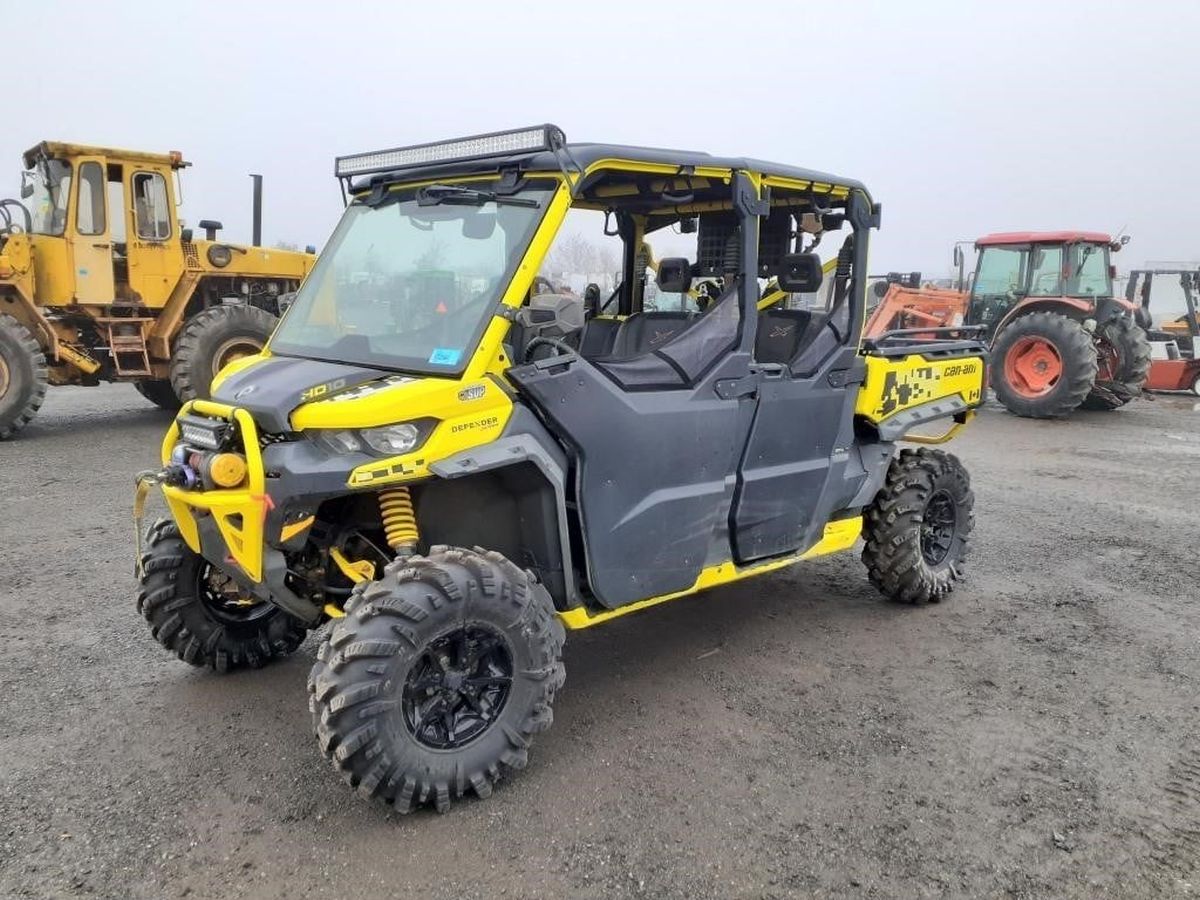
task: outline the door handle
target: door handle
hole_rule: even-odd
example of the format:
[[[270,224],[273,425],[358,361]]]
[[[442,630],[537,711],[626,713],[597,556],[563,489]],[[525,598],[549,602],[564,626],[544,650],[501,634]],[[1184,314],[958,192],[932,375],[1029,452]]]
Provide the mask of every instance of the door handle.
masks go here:
[[[95,243],[91,246],[96,249],[111,249],[111,245],[107,243]]]

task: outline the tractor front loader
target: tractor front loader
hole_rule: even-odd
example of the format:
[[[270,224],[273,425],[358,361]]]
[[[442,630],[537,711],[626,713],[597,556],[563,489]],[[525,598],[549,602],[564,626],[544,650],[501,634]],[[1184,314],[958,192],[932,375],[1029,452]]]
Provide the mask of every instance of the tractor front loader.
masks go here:
[[[991,385],[999,401],[1013,414],[1036,418],[1066,417],[1077,408],[1111,410],[1124,405],[1141,393],[1150,367],[1151,349],[1145,332],[1135,317],[1136,303],[1114,295],[1110,255],[1126,242],[1098,232],[1061,231],[1040,233],[1026,232],[991,234],[974,242],[980,256],[969,290],[962,290],[961,251],[955,247],[955,258],[960,267],[959,290],[890,285],[866,326],[866,337],[888,332],[960,325],[981,326],[991,349]]]
[[[95,385],[103,381],[130,381],[151,402],[170,410],[189,400],[208,398],[211,379],[229,361],[258,352],[275,327],[281,296],[295,290],[315,261],[315,254],[268,249],[258,245],[244,246],[218,240],[221,222],[201,220],[202,240],[177,216],[179,171],[189,165],[178,152],[156,154],[44,141],[25,153],[21,199],[0,200],[0,440],[12,437],[36,416],[49,385]],[[256,204],[255,223],[262,221]]]

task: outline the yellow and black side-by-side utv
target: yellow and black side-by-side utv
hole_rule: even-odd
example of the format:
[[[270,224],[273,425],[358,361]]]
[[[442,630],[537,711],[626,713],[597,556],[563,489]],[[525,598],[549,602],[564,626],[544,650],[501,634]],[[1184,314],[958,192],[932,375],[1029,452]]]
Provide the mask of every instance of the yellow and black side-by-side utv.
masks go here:
[[[45,141],[25,153],[22,199],[0,200],[0,439],[12,437],[33,419],[42,405],[48,384],[96,385],[102,381],[131,381],[148,400],[164,408],[177,409],[181,401],[207,397],[212,378],[225,363],[260,350],[277,321],[280,297],[295,290],[315,261],[315,254],[259,247],[261,181],[256,181],[254,246],[243,246],[217,240],[221,222],[200,220],[206,238],[198,240],[177,216],[179,171],[189,165],[178,152],[159,154]]]
[[[353,786],[404,811],[426,803],[442,810],[469,791],[485,797],[505,771],[524,767],[531,738],[551,724],[551,702],[564,679],[563,636],[659,604],[854,546],[862,537],[869,578],[887,597],[906,602],[938,601],[958,580],[973,519],[969,477],[956,458],[937,450],[896,448],[924,425],[941,441],[970,418],[985,385],[985,353],[969,328],[886,334],[862,343],[868,238],[880,210],[858,182],[789,166],[689,152],[566,142],[558,129],[547,126],[338,159],[351,201],[328,246],[263,353],[236,361],[218,375],[211,400],[186,403],[162,445],[162,469],[141,481],[138,502],[158,482],[172,515],[146,530],[138,605],[158,641],[188,662],[220,671],[259,665],[296,649],[308,631],[331,619],[307,687],[320,747]],[[536,291],[535,277],[571,209],[599,210],[624,245],[624,278],[610,297]],[[695,239],[690,255],[656,260],[657,309],[648,309],[644,237],[668,226]],[[664,295],[688,295],[694,281],[707,285],[696,309],[664,309]],[[840,237],[840,247],[825,266],[812,248]]]

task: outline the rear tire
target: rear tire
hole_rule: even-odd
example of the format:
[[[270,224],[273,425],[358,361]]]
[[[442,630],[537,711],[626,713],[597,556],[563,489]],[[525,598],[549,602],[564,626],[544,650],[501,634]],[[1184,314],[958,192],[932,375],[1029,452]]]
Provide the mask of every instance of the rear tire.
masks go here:
[[[425,557],[410,557],[389,564],[378,581],[357,585],[340,619],[320,647],[309,681],[310,707],[321,750],[348,783],[364,796],[392,804],[401,814],[430,803],[441,813],[470,790],[485,799],[506,771],[524,769],[531,738],[552,723],[552,702],[566,675],[561,659],[565,634],[547,591],[499,553],[437,546]]]
[[[1121,407],[1141,394],[1151,366],[1151,346],[1146,332],[1132,320],[1123,316],[1108,321],[1098,328],[1095,340],[1100,368],[1094,388],[1082,405],[1088,410],[1112,410]]]
[[[176,411],[182,406],[169,380],[163,379],[154,379],[136,382],[134,386],[141,395],[159,408],[170,411]]]
[[[259,352],[266,343],[278,322],[277,317],[257,307],[245,305],[220,305],[204,310],[190,319],[180,332],[171,366],[170,381],[180,402],[196,399],[209,399],[211,395],[211,382],[221,368],[238,358]]]
[[[1021,317],[1005,327],[995,339],[992,350],[992,387],[999,401],[1011,412],[1020,416],[1036,418],[1054,418],[1066,416],[1080,406],[1092,391],[1098,370],[1096,350],[1091,337],[1077,321],[1055,313],[1035,312]]]
[[[48,372],[45,357],[39,345],[27,328],[11,315],[0,315],[0,441],[14,436],[34,418],[44,401],[48,383]]]
[[[865,546],[862,555],[871,583],[889,599],[904,603],[936,602],[949,593],[962,577],[963,566],[968,550],[968,539],[973,526],[973,494],[968,473],[956,457],[942,451],[924,448],[903,450],[891,462],[884,486],[864,515]]]
[[[239,607],[236,599],[214,590],[214,579],[220,581],[220,573],[187,546],[174,522],[160,518],[146,531],[147,549],[141,559],[142,572],[137,607],[151,627],[154,638],[183,661],[221,673],[247,668],[260,668],[272,660],[289,654],[300,646],[308,633],[305,625],[282,610],[265,602]]]

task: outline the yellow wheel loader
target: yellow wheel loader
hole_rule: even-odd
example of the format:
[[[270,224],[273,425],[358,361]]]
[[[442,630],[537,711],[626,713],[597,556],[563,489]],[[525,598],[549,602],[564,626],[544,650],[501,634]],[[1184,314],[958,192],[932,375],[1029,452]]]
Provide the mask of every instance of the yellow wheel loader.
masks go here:
[[[899,449],[898,441],[941,442],[971,417],[985,387],[985,350],[972,329],[925,329],[863,338],[868,242],[881,210],[859,182],[787,165],[698,153],[566,141],[557,127],[548,126],[340,158],[351,202],[334,235],[263,352],[230,365],[219,375],[211,400],[187,402],[164,438],[161,469],[139,479],[138,505],[157,483],[172,514],[144,532],[138,607],[156,641],[190,664],[220,671],[259,667],[298,648],[307,631],[329,621],[307,687],[319,748],[357,791],[404,812],[428,804],[442,810],[467,793],[486,798],[504,773],[524,768],[531,740],[551,724],[566,633],[637,613],[642,627],[658,629],[652,607],[863,544],[868,579],[891,600],[921,604],[946,598],[960,577],[974,516],[969,474],[954,456],[931,448]],[[572,208],[607,213],[606,231],[622,238],[622,280],[607,304],[541,288],[536,276]],[[691,237],[686,255],[663,258],[650,270],[639,250],[646,235],[666,228]],[[708,279],[704,308],[649,309],[649,283],[662,295],[687,295],[696,279]],[[820,236],[836,247],[828,268],[814,250]],[[795,306],[829,280],[823,306]]]
[[[176,215],[180,199],[178,175],[188,164],[178,152],[158,154],[44,141],[24,154],[21,199],[0,200],[0,439],[12,437],[36,416],[49,385],[94,385],[104,381],[131,381],[148,400],[170,410],[189,400],[208,397],[211,380],[225,364],[261,349],[277,321],[280,296],[294,292],[315,261],[315,254],[261,248],[261,180],[255,175],[255,238],[251,247],[218,240],[221,222],[202,220],[203,240]]]

